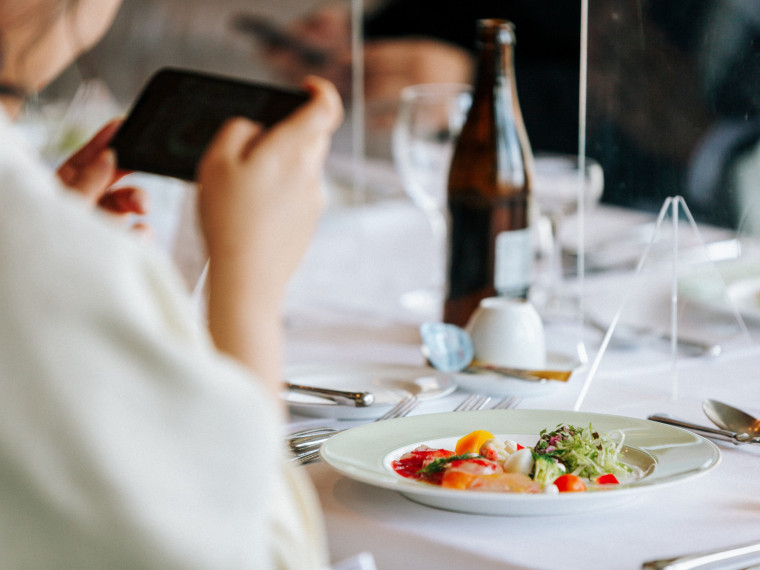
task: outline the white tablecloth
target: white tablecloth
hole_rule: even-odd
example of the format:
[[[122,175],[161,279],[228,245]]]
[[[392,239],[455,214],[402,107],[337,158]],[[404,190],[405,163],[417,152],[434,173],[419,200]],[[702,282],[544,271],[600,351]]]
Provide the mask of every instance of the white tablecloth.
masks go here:
[[[379,569],[432,568],[635,569],[648,560],[760,540],[760,447],[720,444],[722,462],[703,476],[642,493],[635,502],[609,510],[562,516],[498,517],[454,513],[418,505],[393,492],[352,481],[319,462],[305,467],[317,487],[324,511],[332,558],[337,561],[366,550],[372,553]],[[425,281],[425,261],[432,251],[423,216],[404,200],[389,200],[329,213],[292,289],[288,309],[288,363],[357,362],[422,365],[418,324],[427,317],[404,310],[398,302],[399,294]],[[666,342],[652,342],[632,348],[610,348],[601,359],[580,410],[645,418],[656,411],[668,413],[702,424],[708,423],[701,410],[702,399],[715,398],[760,414],[760,348],[756,342],[757,329],[750,328],[750,338],[742,334],[729,316],[690,306],[682,312],[684,326],[706,338],[717,338],[725,346],[718,358],[673,358]],[[630,270],[591,274],[583,281],[587,306],[610,320],[631,287],[648,294],[634,296],[624,312],[632,320],[656,322],[667,328],[669,316],[669,270],[666,262],[651,281],[635,283]],[[578,341],[585,343],[592,364],[602,335],[581,329],[574,321],[546,320],[549,349],[573,352]],[[521,409],[574,409],[591,365],[545,395],[522,400]],[[605,228],[640,222],[642,216],[602,208],[589,215],[605,222],[591,225]],[[454,394],[422,404],[414,414],[449,411],[466,395],[460,389]],[[350,427],[356,423],[292,416],[292,428],[328,424]],[[721,231],[707,237],[723,239]]]

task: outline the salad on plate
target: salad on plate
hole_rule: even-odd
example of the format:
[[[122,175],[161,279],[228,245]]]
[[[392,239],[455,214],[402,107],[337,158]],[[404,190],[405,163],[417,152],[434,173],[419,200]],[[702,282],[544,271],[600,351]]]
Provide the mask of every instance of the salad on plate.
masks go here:
[[[599,433],[590,423],[585,427],[578,427],[568,424],[559,424],[553,430],[545,429],[540,432],[538,440],[532,447],[522,445],[516,441],[499,439],[487,430],[476,430],[460,438],[457,442],[454,450],[443,449],[420,445],[392,462],[392,469],[400,476],[451,489],[494,492],[527,493],[557,493],[607,490],[642,475],[621,460],[624,437],[622,432]]]

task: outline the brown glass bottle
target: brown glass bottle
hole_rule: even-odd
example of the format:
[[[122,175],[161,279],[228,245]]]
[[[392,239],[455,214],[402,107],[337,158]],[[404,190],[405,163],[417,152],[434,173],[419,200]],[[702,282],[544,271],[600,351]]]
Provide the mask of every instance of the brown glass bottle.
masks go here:
[[[454,150],[448,181],[448,207],[450,219],[447,296],[444,307],[443,321],[463,326],[483,298],[498,295],[527,298],[532,273],[533,255],[530,241],[529,212],[530,191],[533,179],[533,159],[518,100],[513,64],[514,26],[507,20],[478,20],[478,58],[472,104]]]

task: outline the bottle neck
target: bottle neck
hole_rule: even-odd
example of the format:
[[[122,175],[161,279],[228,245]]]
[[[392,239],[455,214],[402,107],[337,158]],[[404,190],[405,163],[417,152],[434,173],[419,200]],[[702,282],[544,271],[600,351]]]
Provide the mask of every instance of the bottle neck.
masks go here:
[[[489,89],[498,84],[506,85],[514,82],[513,48],[515,40],[514,27],[506,20],[491,20],[478,21],[478,64],[476,70],[475,85],[476,89],[485,88]]]

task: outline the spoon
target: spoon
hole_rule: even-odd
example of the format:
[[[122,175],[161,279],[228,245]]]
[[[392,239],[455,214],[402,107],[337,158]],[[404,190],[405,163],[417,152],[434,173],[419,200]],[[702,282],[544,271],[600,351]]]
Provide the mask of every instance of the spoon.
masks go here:
[[[518,368],[496,366],[474,360],[474,349],[471,337],[467,331],[453,324],[428,322],[421,325],[420,330],[423,342],[422,352],[432,366],[437,369],[446,372],[469,372],[473,373],[486,372],[531,381],[541,381],[548,380],[567,381],[573,371],[555,370],[530,370]]]
[[[708,399],[703,402],[703,409],[708,418],[719,427],[725,430],[736,432],[738,437],[754,442],[760,442],[760,420],[743,411],[721,402],[714,400]]]

